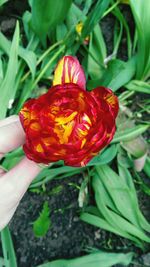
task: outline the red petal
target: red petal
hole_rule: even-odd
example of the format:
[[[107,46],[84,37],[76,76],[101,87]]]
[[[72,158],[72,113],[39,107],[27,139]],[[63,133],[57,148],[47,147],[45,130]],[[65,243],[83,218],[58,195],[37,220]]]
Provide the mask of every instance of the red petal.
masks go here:
[[[117,113],[118,115],[119,106],[118,99],[110,89],[103,87],[99,87],[95,88],[95,89],[91,91],[91,94],[99,106],[102,101],[106,103],[103,104],[107,103],[113,114],[116,119]]]
[[[54,162],[63,159],[66,165],[75,166],[83,166],[105,146],[109,144],[113,137],[115,132],[115,117],[118,111],[118,101],[116,96],[109,89],[102,87],[96,88],[91,93],[84,90],[76,84],[72,83],[57,85],[53,87],[44,95],[35,100],[29,100],[24,106],[20,113],[20,117],[26,133],[26,143],[24,146],[24,150],[28,158],[29,158],[37,162],[45,163]]]
[[[32,100],[27,101],[24,105],[22,109],[20,110],[19,115],[20,120],[22,125],[24,129],[24,130],[29,126],[31,119],[33,119],[34,116],[35,118],[35,113],[34,115],[31,111],[32,106],[35,101],[35,99],[30,99]]]

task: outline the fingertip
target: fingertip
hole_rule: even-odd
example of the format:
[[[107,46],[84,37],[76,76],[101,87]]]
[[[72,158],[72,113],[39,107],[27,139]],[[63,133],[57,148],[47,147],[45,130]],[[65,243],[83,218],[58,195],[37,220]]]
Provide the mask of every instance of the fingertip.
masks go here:
[[[20,121],[19,120],[19,116],[15,115],[13,115],[4,119],[0,120],[0,127],[2,127],[12,123]]]
[[[14,120],[8,121],[11,123],[6,123],[6,124],[0,127],[0,158],[2,158],[4,154],[9,152],[18,147],[24,144],[25,140],[25,134],[21,124],[18,117],[16,118],[15,116]]]

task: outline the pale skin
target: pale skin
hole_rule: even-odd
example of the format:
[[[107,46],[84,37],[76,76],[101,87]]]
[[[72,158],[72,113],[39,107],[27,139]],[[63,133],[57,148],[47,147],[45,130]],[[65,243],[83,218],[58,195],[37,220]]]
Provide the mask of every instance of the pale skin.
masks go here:
[[[2,230],[8,223],[12,217],[21,199],[27,190],[32,181],[35,177],[42,169],[35,163],[24,157],[19,163],[8,172],[6,172],[0,168],[0,230]],[[5,154],[24,144],[25,140],[25,135],[18,116],[12,116],[0,121],[0,159],[4,157]]]

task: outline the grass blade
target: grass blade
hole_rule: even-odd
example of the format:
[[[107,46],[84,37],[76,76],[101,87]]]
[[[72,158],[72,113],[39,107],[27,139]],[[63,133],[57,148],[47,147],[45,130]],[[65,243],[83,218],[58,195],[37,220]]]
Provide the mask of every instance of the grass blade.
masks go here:
[[[146,131],[150,126],[148,125],[138,125],[132,128],[126,129],[122,131],[117,131],[114,137],[114,138],[111,143],[113,143],[125,141],[129,141],[136,138],[137,137]]]
[[[18,55],[19,37],[19,26],[18,22],[17,22],[15,31],[10,51],[10,55],[8,64],[5,76],[3,82],[1,83],[0,90],[1,94],[0,103],[1,108],[0,111],[0,119],[3,119],[6,115],[7,110],[9,102],[9,100],[14,99],[16,91],[14,91],[15,81],[17,73],[18,67]]]
[[[24,48],[20,46],[19,45],[18,51],[18,55],[25,61],[29,68],[31,72],[32,76],[32,78],[34,78],[36,69],[36,56],[34,52]],[[10,53],[11,46],[11,43],[0,31],[0,46],[1,50],[7,54],[8,56],[12,55]]]
[[[150,1],[144,0],[130,0],[130,4],[133,15],[135,20],[138,37],[138,42],[137,61],[137,65],[136,78],[140,80],[140,79],[145,80],[149,75],[150,71],[150,45],[149,47],[150,41],[149,21],[150,13]],[[144,17],[143,15],[144,13]]]
[[[0,7],[4,4],[10,0],[0,0]]]
[[[5,227],[1,232],[2,249],[3,251],[5,267],[17,267],[17,263],[14,249],[12,240],[10,232],[8,227]]]
[[[129,90],[137,92],[142,93],[150,94],[150,84],[146,82],[137,80],[132,80],[132,81],[125,85],[125,87]]]
[[[78,266],[87,267],[96,267],[100,266],[105,267],[110,267],[115,264],[122,264],[125,266],[126,266],[131,263],[131,261],[134,255],[134,253],[125,253],[127,254],[121,253],[109,253],[101,251],[97,251],[97,252],[89,254],[90,255],[83,256],[79,258],[68,260],[58,260],[40,265],[36,267],[80,267]]]
[[[35,32],[39,37],[43,44],[44,46],[46,43],[46,36],[59,24],[63,21],[71,5],[72,1],[73,0],[68,0],[62,1],[58,0],[52,1],[54,0],[34,0],[31,2],[32,8],[32,14],[31,23],[32,27]]]
[[[88,16],[86,20],[82,31],[82,36],[81,34],[83,41],[84,39],[85,38],[91,33],[89,32],[92,32],[94,28],[97,24],[101,18],[103,14],[107,8],[110,2],[110,0],[98,0],[96,4],[89,15]]]

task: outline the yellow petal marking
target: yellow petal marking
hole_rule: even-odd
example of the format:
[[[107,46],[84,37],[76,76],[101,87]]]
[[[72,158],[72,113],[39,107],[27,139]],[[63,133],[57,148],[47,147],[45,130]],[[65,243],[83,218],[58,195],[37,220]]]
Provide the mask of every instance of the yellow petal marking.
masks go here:
[[[28,108],[24,107],[23,110],[22,108],[20,112],[23,116],[24,122],[24,126],[27,126],[29,123],[31,119],[31,115]]]
[[[66,150],[64,149],[60,149],[59,152],[55,152],[54,155],[58,156],[62,156],[66,155]]]
[[[60,109],[58,106],[52,106],[51,109],[51,113],[55,115],[57,114]]]
[[[49,146],[53,143],[56,143],[56,139],[53,137],[45,137],[47,138],[42,138],[42,140],[44,144],[44,145]]]
[[[55,121],[57,124],[58,125],[62,125],[67,123],[74,119],[78,112],[76,111],[75,110],[72,114],[66,117],[62,116],[56,118]]]
[[[35,122],[31,124],[30,127],[31,129],[36,131],[40,130],[40,125],[36,122]]]
[[[112,134],[107,134],[106,136],[108,139],[111,135]]]
[[[61,144],[63,144],[68,143],[68,139],[70,136],[71,135],[74,124],[73,118],[74,119],[78,112],[76,111],[74,111],[70,116],[66,117],[62,116],[55,119],[56,125],[54,128],[54,131],[57,135]]]
[[[63,63],[65,63],[64,68],[65,66],[65,73],[64,71],[65,75],[64,73],[65,77],[65,83],[70,83],[71,81],[69,75],[69,67],[70,67],[68,63],[68,59],[65,60],[67,61]]]
[[[88,131],[83,130],[79,128],[78,130],[79,132],[82,136],[86,136],[88,133]]]
[[[54,74],[53,85],[63,84],[62,83],[62,79],[64,64],[64,56],[59,62],[55,70]]]
[[[112,106],[114,106],[116,103],[116,98],[113,96],[115,95],[111,95],[109,94],[105,97],[104,98],[107,102],[108,103]]]
[[[86,142],[86,138],[85,137],[82,141],[81,146],[81,150]]]
[[[69,138],[72,132],[73,127],[74,123],[73,121],[69,123],[65,126],[63,126],[64,131],[63,136],[63,143],[67,143],[68,142],[68,138]]]
[[[36,149],[37,152],[44,152],[44,150],[42,146],[40,145],[42,144],[38,144],[35,149]]]
[[[85,112],[83,118],[91,127],[92,124],[90,119],[86,113]]]
[[[54,131],[57,135],[59,139],[60,144],[63,144],[68,143],[68,138],[69,138],[73,128],[73,124],[71,123],[69,123],[63,126],[56,126],[54,129]]]

